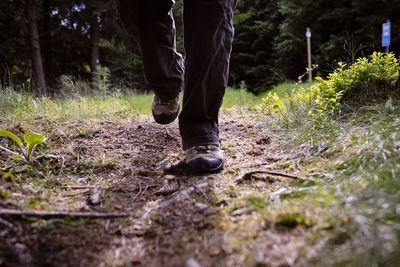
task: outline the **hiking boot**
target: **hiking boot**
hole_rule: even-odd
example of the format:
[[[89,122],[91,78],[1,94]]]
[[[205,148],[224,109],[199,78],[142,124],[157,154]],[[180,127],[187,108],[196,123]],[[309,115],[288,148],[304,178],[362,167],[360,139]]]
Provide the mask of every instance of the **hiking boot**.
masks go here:
[[[223,167],[223,161],[224,163],[223,154],[221,150],[220,150],[218,145],[198,145],[190,148],[185,151],[186,155],[186,164],[189,170],[195,173],[211,173],[220,171]]]
[[[168,124],[174,121],[177,117],[179,112],[180,104],[179,99],[179,95],[176,97],[172,99],[168,100],[164,100],[155,95],[154,96],[152,102],[152,113],[154,118],[157,123],[162,124]]]

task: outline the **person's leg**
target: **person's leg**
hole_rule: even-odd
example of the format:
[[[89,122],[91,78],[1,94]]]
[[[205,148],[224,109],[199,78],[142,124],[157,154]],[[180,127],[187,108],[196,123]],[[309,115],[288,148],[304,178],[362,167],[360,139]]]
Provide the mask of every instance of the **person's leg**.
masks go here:
[[[229,62],[234,31],[232,22],[235,0],[184,0],[184,38],[186,55],[185,62],[185,79],[183,106],[179,119],[179,124],[183,147],[186,152],[186,162],[191,171],[200,172],[218,171],[222,168],[223,157],[219,147],[218,113],[221,106],[228,80]]]
[[[183,86],[183,63],[182,56],[176,51],[175,32],[175,26],[172,12],[173,0],[120,0],[120,11],[121,17],[129,33],[133,35],[140,48],[142,56],[145,76],[148,83],[154,91],[156,96],[153,100],[153,115],[155,110],[161,114],[168,111],[172,108],[176,117],[179,110],[179,102],[177,97]],[[155,117],[156,121],[163,123],[169,123],[169,120],[165,121],[161,115],[161,122]]]
[[[179,119],[180,132],[182,137],[183,146],[185,150],[196,145],[219,145],[218,114],[223,98],[228,79],[229,63],[232,42],[234,31],[232,22],[235,0],[184,0],[184,39],[186,56],[185,61],[185,79],[183,106]]]

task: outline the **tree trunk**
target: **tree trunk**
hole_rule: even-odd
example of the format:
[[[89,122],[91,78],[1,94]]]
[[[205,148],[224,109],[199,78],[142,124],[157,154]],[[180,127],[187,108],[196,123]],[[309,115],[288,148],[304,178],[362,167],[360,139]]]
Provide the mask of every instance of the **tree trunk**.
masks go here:
[[[54,83],[54,77],[52,57],[51,36],[51,19],[50,12],[51,14],[50,5],[50,0],[43,0],[43,34],[43,54],[44,60],[45,76],[47,79],[48,85],[52,86],[51,85],[53,81]]]
[[[98,66],[100,62],[99,42],[100,38],[100,34],[99,23],[96,16],[95,15],[91,22],[90,34],[91,36],[91,60],[90,64],[91,68],[91,73],[92,81],[91,86],[93,90],[98,90]]]
[[[40,48],[39,36],[38,32],[37,17],[36,0],[27,0],[27,4],[29,23],[30,39],[31,43],[32,55],[32,59],[34,75],[35,83],[35,92],[39,95],[47,95],[47,90],[43,65]]]

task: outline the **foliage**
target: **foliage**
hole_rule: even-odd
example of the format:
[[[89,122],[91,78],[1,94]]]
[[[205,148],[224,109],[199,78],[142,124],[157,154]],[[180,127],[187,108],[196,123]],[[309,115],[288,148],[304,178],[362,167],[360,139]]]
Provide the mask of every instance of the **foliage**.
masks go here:
[[[98,90],[100,95],[104,97],[105,96],[108,94],[111,88],[110,75],[110,70],[106,67],[100,66],[100,64],[97,68],[97,78],[96,80],[98,84],[97,85]]]
[[[64,93],[71,92],[75,92],[76,88],[76,83],[74,78],[70,75],[61,75],[59,79],[59,85],[62,90]]]
[[[15,142],[19,148],[22,155],[26,161],[30,161],[32,160],[32,156],[36,146],[41,144],[45,141],[45,137],[42,135],[34,133],[26,133],[23,138],[26,144],[26,146],[24,146],[22,142],[17,136],[10,132],[5,130],[0,130],[0,136],[6,137],[9,138]],[[14,155],[15,156],[19,156],[19,154],[8,149],[4,147],[0,146],[0,148]]]
[[[398,95],[400,89],[397,84],[399,77],[399,63],[393,54],[389,53],[387,54],[374,52],[369,59],[365,58],[359,58],[354,64],[347,68],[345,63],[340,63],[336,71],[328,75],[326,80],[318,76],[316,85],[305,88],[301,87],[282,97],[279,96],[275,93],[269,93],[263,98],[262,103],[259,107],[259,111],[268,114],[278,114],[281,120],[287,125],[294,122],[300,124],[301,117],[309,117],[314,121],[316,126],[321,127],[329,126],[330,117],[338,111],[344,111],[344,107],[349,106],[358,106],[377,101],[387,100],[389,97]],[[291,109],[290,113],[287,109]]]
[[[392,32],[399,32],[399,25],[396,12],[400,7],[400,0],[388,1],[366,0],[344,1],[281,0],[277,1],[261,0],[240,0],[237,5],[234,16],[235,35],[231,59],[230,84],[237,88],[243,80],[246,84],[248,91],[255,93],[265,92],[274,84],[289,80],[294,80],[306,70],[305,28],[310,26],[312,33],[312,61],[321,67],[316,71],[317,75],[324,77],[334,69],[340,60],[348,64],[354,63],[355,58],[380,50],[381,24],[390,18],[392,22]],[[110,70],[110,82],[122,88],[135,88],[143,91],[148,90],[143,75],[142,61],[138,47],[129,34],[125,32],[119,19],[116,5],[117,1],[42,0],[37,2],[40,42],[45,72],[48,84],[55,94],[60,94],[62,90],[59,83],[61,75],[67,75],[78,81],[90,79],[90,74],[87,67],[90,61],[92,49],[91,42],[91,23],[95,17],[100,27],[100,64]],[[29,88],[33,82],[30,48],[27,44],[29,29],[24,1],[4,0],[0,3],[0,81],[4,86],[14,85]],[[174,8],[177,36],[177,47],[179,52],[184,53],[183,38],[183,1],[176,1]],[[394,53],[399,54],[400,36],[393,34],[390,48]]]
[[[357,57],[362,57],[376,51],[381,51],[381,24],[390,18],[392,22],[392,32],[398,31],[399,25],[396,12],[400,7],[400,0],[390,1],[390,2],[371,0],[343,1],[345,0],[333,1],[326,0],[318,1],[304,0],[300,1],[286,0],[273,1],[259,0],[240,0],[235,13],[235,35],[231,65],[231,81],[237,86],[242,79],[246,82],[250,91],[258,93],[268,90],[271,84],[281,83],[287,80],[294,80],[305,71],[307,64],[305,31],[308,26],[312,29],[312,63],[321,66],[314,72],[318,75],[324,77],[337,67],[337,63],[341,61],[352,64]],[[390,49],[398,55],[399,51],[400,36],[393,35]]]
[[[237,8],[234,15],[235,37],[233,43],[233,49],[231,63],[231,81],[237,88],[242,81],[246,82],[249,91],[255,93],[259,93],[264,91],[274,83],[285,81],[285,75],[274,65],[273,58],[273,41],[279,30],[277,26],[280,22],[280,15],[276,12],[277,8],[277,1],[255,0],[243,0],[238,2]]]
[[[368,60],[366,57],[357,59],[355,63],[346,69],[346,64],[339,63],[339,68],[333,73],[328,76],[329,77],[326,81],[321,78],[317,78],[319,87],[323,88],[323,91],[327,91],[331,87],[336,93],[343,92],[343,98],[342,102],[348,104],[362,105],[376,101],[386,100],[390,96],[396,96],[399,92],[399,88],[395,86],[399,78],[399,72],[400,68],[397,58],[391,53],[386,54],[374,52]]]
[[[323,127],[329,126],[329,118],[336,110],[339,104],[339,101],[341,97],[341,93],[337,93],[330,88],[321,88],[317,85],[304,88],[302,87],[293,89],[291,93],[280,98],[276,93],[268,93],[267,96],[262,99],[262,103],[258,107],[259,111],[265,114],[277,114],[282,122],[287,127],[294,125],[298,126],[302,125],[302,120],[309,118],[314,121],[314,126]]]
[[[113,85],[117,85],[122,88],[127,87],[138,89],[149,89],[145,85],[143,74],[142,60],[138,49],[134,43],[124,39],[111,37],[111,39],[104,38],[100,40],[99,47],[100,45],[100,53],[102,61],[102,66],[110,69],[110,81]]]

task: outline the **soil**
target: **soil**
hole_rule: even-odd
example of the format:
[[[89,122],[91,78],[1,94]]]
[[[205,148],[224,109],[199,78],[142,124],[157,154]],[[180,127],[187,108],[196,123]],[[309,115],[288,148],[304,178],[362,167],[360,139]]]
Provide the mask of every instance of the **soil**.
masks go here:
[[[132,121],[118,123],[106,122],[76,122],[50,129],[46,146],[36,153],[53,156],[37,158],[28,168],[13,172],[13,178],[1,180],[0,208],[64,211],[105,212],[130,212],[131,217],[116,219],[80,219],[71,217],[45,220],[41,218],[0,216],[0,266],[242,266],[286,266],[304,264],[307,259],[302,257],[301,249],[312,229],[308,225],[284,224],[272,226],[268,219],[263,218],[256,224],[248,224],[249,231],[258,235],[247,239],[241,243],[238,239],[243,234],[236,234],[228,222],[234,225],[245,225],[250,212],[244,208],[227,210],[235,201],[235,192],[280,192],[296,186],[297,180],[269,177],[266,183],[263,175],[258,181],[240,186],[234,181],[246,172],[261,169],[265,166],[283,166],[290,160],[290,166],[284,171],[296,174],[298,170],[295,163],[300,161],[301,155],[292,154],[278,145],[279,136],[272,136],[258,118],[243,114],[224,111],[220,125],[225,163],[224,171],[216,174],[193,175],[185,169],[177,122],[165,126],[156,124],[147,115]],[[7,154],[0,152],[0,164],[5,166],[11,162]]]

